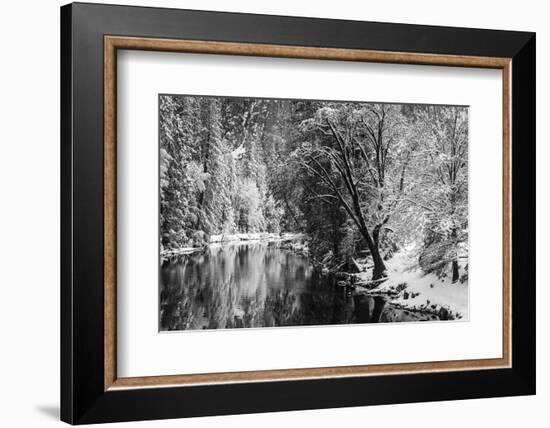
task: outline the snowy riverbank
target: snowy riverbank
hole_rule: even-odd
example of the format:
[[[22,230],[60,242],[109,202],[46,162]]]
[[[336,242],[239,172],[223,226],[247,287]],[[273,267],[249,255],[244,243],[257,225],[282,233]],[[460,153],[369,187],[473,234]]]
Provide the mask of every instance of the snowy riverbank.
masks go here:
[[[268,242],[273,242],[290,243],[294,241],[304,240],[306,235],[295,233],[284,233],[280,234],[276,233],[240,233],[238,234],[227,234],[211,235],[208,240],[208,243],[203,246],[197,247],[182,247],[175,249],[167,249],[161,252],[161,257],[167,257],[190,254],[202,251],[206,246],[212,246],[239,243]]]
[[[387,295],[390,302],[398,307],[421,312],[436,314],[441,318],[462,319],[468,319],[468,302],[469,294],[467,281],[452,283],[450,276],[440,279],[434,274],[425,274],[418,268],[413,256],[404,252],[399,252],[386,262],[388,278],[372,287],[362,287],[361,283],[368,284],[368,278],[372,277],[371,268],[355,275],[357,287],[361,292],[374,295],[379,294]]]
[[[305,235],[301,234],[291,233],[284,233],[280,234],[276,233],[268,233],[265,232],[261,233],[249,233],[229,234],[211,235],[208,242],[212,244],[213,243],[220,243],[242,241],[266,241],[270,242],[279,241],[305,239]]]

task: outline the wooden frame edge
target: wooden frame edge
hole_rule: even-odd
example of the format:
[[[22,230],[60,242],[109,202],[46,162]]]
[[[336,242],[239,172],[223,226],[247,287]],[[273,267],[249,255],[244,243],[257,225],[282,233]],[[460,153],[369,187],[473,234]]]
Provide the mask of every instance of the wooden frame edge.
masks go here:
[[[512,367],[511,272],[511,192],[512,188],[511,151],[511,100],[512,58],[430,54],[278,45],[112,36],[106,35],[104,41],[104,296],[104,390],[214,384],[272,381],[285,381],[305,379],[374,376],[431,372],[478,370],[508,368]],[[143,50],[194,53],[351,61],[502,69],[503,75],[503,354],[502,358],[431,362],[274,370],[117,378],[116,347],[116,60],[117,49]]]
[[[104,36],[105,45],[117,49],[141,50],[190,53],[270,57],[277,57],[301,59],[312,59],[406,64],[427,65],[437,65],[484,68],[504,68],[509,62],[510,58],[416,53],[355,49],[263,44],[188,40],[113,36]]]
[[[287,381],[311,379],[357,377],[381,375],[397,375],[417,373],[457,371],[465,371],[473,368],[478,370],[503,368],[507,367],[503,357],[498,359],[470,360],[435,362],[388,364],[314,368],[296,369],[285,369],[254,371],[176,375],[119,378],[108,388],[111,390],[147,387],[192,386],[231,383],[242,383],[272,381]]]
[[[503,213],[502,217],[503,241],[503,256],[502,260],[503,264],[503,340],[503,359],[505,360],[507,369],[512,367],[512,256],[512,176],[513,172],[512,167],[512,60],[508,60],[502,69],[503,92],[503,170],[502,174],[503,178]]]
[[[117,167],[116,156],[116,55],[116,47],[105,39],[104,48],[104,188],[104,389],[106,390],[115,382],[117,366],[116,357],[116,258],[116,242],[117,238],[116,231],[116,196],[117,190],[116,171]]]

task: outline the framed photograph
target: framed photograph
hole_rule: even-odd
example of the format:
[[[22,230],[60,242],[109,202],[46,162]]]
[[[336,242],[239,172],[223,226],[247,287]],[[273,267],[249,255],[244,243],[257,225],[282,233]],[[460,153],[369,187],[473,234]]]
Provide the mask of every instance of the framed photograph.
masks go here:
[[[75,424],[535,394],[535,37],[533,33],[75,3],[61,8],[61,248],[61,419]]]

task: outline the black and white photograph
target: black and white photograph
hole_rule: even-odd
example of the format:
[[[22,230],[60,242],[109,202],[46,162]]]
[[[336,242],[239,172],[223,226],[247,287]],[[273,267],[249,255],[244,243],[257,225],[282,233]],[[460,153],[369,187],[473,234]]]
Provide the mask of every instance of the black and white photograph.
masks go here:
[[[468,106],[254,98],[163,94],[159,96],[160,291],[160,331],[401,322],[468,320]]]

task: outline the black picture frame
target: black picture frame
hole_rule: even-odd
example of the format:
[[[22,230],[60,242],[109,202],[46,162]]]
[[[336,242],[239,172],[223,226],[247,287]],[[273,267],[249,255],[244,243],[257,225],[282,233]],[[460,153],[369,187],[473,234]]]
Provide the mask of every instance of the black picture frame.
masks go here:
[[[259,15],[75,3],[61,7],[61,420],[77,424],[338,407],[535,394],[535,100],[535,33]],[[119,390],[104,390],[104,241],[104,160],[103,139],[104,35],[359,49],[435,54],[507,57],[512,59],[512,368],[337,378]]]

